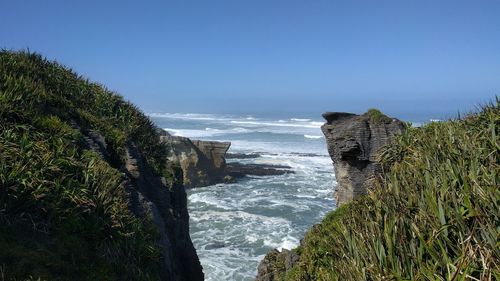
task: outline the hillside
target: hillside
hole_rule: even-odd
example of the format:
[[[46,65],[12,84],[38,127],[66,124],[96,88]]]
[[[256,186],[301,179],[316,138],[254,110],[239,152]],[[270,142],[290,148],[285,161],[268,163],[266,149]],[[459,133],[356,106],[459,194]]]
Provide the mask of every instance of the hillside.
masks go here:
[[[500,110],[498,99],[495,104],[486,106],[478,114],[471,114],[459,120],[431,123],[419,128],[409,128],[397,139],[396,143],[383,148],[380,161],[384,164],[382,180],[366,195],[344,205],[327,215],[323,221],[308,232],[298,248],[291,252],[279,253],[273,252],[266,257],[267,269],[271,268],[275,279],[282,280],[500,280],[500,167],[499,160],[500,144],[498,136],[500,125]],[[290,256],[299,261],[291,263]]]
[[[0,276],[6,280],[23,280],[27,278],[49,280],[203,280],[203,273],[189,236],[186,196],[183,186],[177,183],[178,169],[173,169],[166,159],[167,149],[160,141],[160,132],[144,114],[120,96],[95,83],[91,82],[58,63],[49,61],[35,53],[0,51]]]

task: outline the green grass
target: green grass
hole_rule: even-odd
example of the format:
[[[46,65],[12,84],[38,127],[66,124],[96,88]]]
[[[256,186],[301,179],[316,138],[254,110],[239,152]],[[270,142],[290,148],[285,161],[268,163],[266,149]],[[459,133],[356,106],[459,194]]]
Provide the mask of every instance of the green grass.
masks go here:
[[[365,114],[363,114],[368,116],[372,122],[377,123],[389,123],[393,120],[392,119],[384,114],[379,110],[375,108],[371,108]]]
[[[495,104],[486,106],[480,113],[470,115],[460,120],[432,123],[420,128],[408,128],[395,144],[386,148],[382,156],[386,169],[381,183],[368,195],[343,206],[326,216],[322,223],[309,231],[297,251],[301,257],[299,263],[289,272],[281,276],[281,280],[500,280],[500,215],[499,140],[500,110],[498,99]]]
[[[123,184],[125,179],[120,170],[124,163],[126,142],[133,141],[157,175],[168,176],[173,172],[166,165],[166,148],[159,141],[158,133],[149,119],[134,106],[118,95],[97,84],[91,82],[67,68],[33,53],[0,51],[0,280],[23,280],[29,278],[44,280],[138,280],[155,280],[159,279],[160,251],[157,245],[158,233],[150,220],[140,220],[129,211]],[[84,147],[84,136],[92,130],[98,132],[105,137],[110,157],[108,163]]]

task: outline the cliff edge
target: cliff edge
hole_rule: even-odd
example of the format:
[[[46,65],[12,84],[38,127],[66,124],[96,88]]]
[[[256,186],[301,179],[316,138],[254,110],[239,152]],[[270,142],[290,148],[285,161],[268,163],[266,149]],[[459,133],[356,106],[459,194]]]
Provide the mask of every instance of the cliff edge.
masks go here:
[[[381,165],[379,159],[379,153],[381,148],[393,141],[394,136],[401,134],[405,127],[403,123],[397,119],[387,117],[377,110],[373,109],[362,115],[358,115],[350,113],[332,112],[323,113],[323,118],[327,121],[321,128],[326,138],[328,151],[333,162],[336,178],[338,185],[335,192],[336,201],[338,205],[348,202],[362,195],[366,194],[368,188],[374,187],[374,180],[380,177],[381,171]]]
[[[166,144],[160,141],[161,133],[145,115],[132,104],[98,84],[92,83],[63,66],[32,53],[0,51],[0,272],[3,280],[139,280],[200,281],[204,279],[202,268],[189,235],[189,220],[186,195],[179,170],[170,165]]]
[[[360,116],[343,113],[325,113],[326,124],[323,128],[328,138],[329,149],[335,162],[348,176],[343,183],[348,182],[344,192],[351,192],[346,198],[355,197],[352,175],[359,175],[361,184],[371,181],[362,168],[352,173],[359,166],[367,168],[374,160],[385,169],[378,175],[378,168],[371,169],[381,181],[372,188],[370,194],[342,204],[306,233],[298,248],[280,253],[275,251],[269,253],[259,266],[258,280],[291,280],[295,281],[314,280],[497,280],[500,275],[500,251],[498,247],[498,232],[500,193],[498,184],[500,167],[499,156],[500,100],[495,102],[485,105],[480,112],[469,114],[461,119],[430,123],[418,128],[408,127],[391,144],[381,149],[382,142],[375,142],[374,138],[391,139],[393,125],[398,130],[398,122],[373,111]],[[383,124],[373,122],[382,120]]]

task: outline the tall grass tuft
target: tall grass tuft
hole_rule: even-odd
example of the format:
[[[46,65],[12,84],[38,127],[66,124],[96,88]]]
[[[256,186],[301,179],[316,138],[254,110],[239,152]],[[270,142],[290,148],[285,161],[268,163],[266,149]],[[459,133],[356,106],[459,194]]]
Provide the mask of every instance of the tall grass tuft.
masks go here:
[[[420,128],[409,128],[393,145],[386,147],[381,157],[389,170],[384,172],[383,180],[368,195],[346,205],[327,215],[323,222],[308,232],[300,247],[296,251],[300,253],[300,261],[291,271],[282,276],[282,280],[500,280],[500,184],[499,143],[500,113],[498,98],[495,103],[485,106],[478,114],[471,114],[461,119],[429,124]]]
[[[165,160],[166,150],[159,141],[159,136],[150,120],[134,106],[118,95],[78,75],[67,68],[33,53],[0,51],[0,269],[2,278],[6,280],[23,280],[29,278],[44,280],[158,280],[161,256],[157,243],[158,234],[150,220],[141,221],[130,213],[124,187],[124,175],[118,170],[123,164],[126,141],[133,141],[158,175],[167,175],[172,172],[167,169]],[[111,160],[107,162],[87,149],[84,138],[92,130],[104,136]]]

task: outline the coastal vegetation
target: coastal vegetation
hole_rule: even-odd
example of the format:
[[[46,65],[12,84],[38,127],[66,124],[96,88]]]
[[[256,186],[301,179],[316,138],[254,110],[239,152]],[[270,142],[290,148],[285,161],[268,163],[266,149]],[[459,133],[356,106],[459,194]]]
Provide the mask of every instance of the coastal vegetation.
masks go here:
[[[375,123],[382,122],[386,123],[387,122],[391,122],[392,119],[387,116],[380,111],[381,110],[374,108],[370,108],[365,114],[370,117],[370,121],[374,122]]]
[[[126,280],[158,280],[161,260],[161,250],[157,243],[159,233],[149,218],[141,219],[131,213],[124,185],[126,181],[123,170],[127,142],[133,142],[156,174],[172,178],[165,161],[166,149],[159,141],[158,133],[150,120],[133,105],[101,85],[91,82],[58,63],[46,60],[40,55],[27,52],[14,52],[3,50],[0,54],[0,276],[2,280],[23,280],[31,277],[42,280]],[[93,132],[105,137],[106,158],[88,147],[88,138]]]
[[[173,168],[165,161],[169,149],[159,141],[159,133],[150,120],[134,106],[115,93],[78,75],[66,67],[29,52],[13,52],[0,50],[0,280],[159,280],[161,276],[162,250],[158,243],[160,234],[151,217],[139,217],[132,213],[126,188],[127,180],[125,169],[128,144],[133,143],[154,173],[167,179],[168,186],[172,186],[175,179]],[[289,271],[286,259],[279,255],[271,256],[276,271],[281,272],[280,280],[500,280],[500,227],[499,152],[500,102],[497,100],[477,113],[468,115],[458,120],[431,123],[419,128],[408,127],[393,145],[385,147],[380,159],[383,165],[383,177],[368,194],[341,206],[308,232],[298,248],[292,251],[300,257]],[[105,143],[105,155],[88,143],[94,135],[102,136]],[[373,122],[383,122],[389,118],[373,108],[366,113]]]
[[[384,167],[382,180],[366,195],[343,205],[326,216],[324,220],[309,231],[299,247],[293,251],[301,257],[291,270],[285,272],[278,262],[275,266],[277,271],[281,271],[280,280],[500,280],[500,212],[499,142],[500,114],[498,98],[495,103],[485,106],[480,112],[468,115],[458,120],[430,123],[420,128],[408,128],[397,140],[395,144],[385,147],[380,159]],[[377,110],[370,113],[376,119],[382,115]]]

